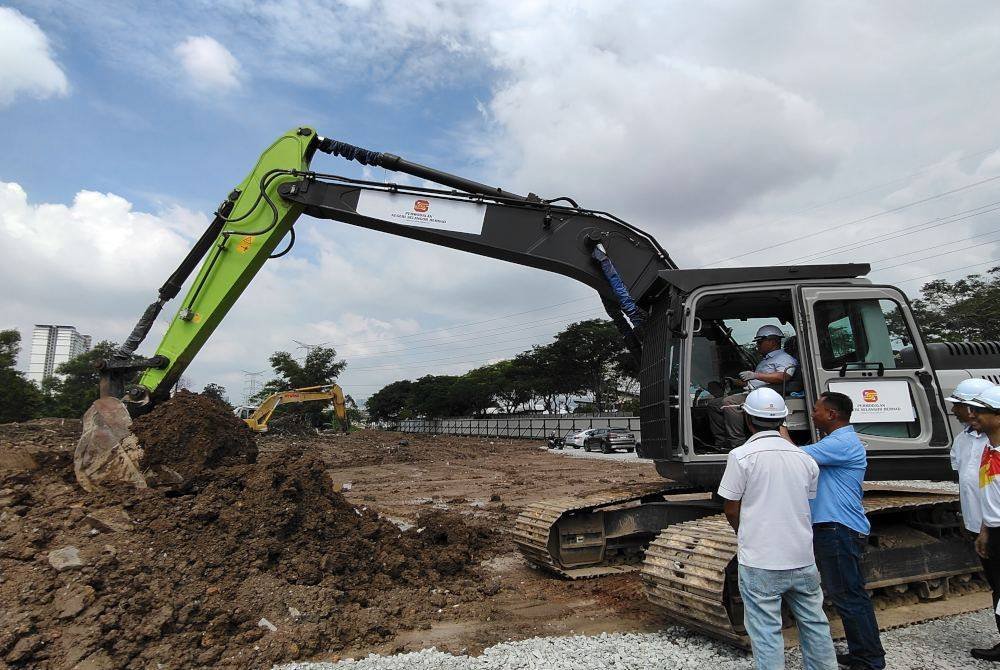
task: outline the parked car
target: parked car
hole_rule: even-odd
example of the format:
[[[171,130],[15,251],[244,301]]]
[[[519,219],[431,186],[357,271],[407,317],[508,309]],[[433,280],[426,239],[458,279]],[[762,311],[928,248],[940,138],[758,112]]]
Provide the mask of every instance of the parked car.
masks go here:
[[[575,429],[566,435],[564,439],[566,445],[571,446],[578,449],[583,447],[585,438],[591,434],[594,429],[587,429],[580,431]]]
[[[636,447],[635,434],[622,429],[608,428],[596,428],[590,430],[588,435],[584,438],[583,449],[588,452],[597,449],[604,453],[609,453],[621,449],[632,453]]]

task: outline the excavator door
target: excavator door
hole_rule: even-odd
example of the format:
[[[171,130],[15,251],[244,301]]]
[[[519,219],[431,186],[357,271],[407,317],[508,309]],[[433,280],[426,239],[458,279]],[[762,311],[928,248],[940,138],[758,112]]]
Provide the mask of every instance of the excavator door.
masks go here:
[[[810,376],[813,392],[837,391],[848,395],[854,403],[853,425],[868,446],[870,465],[868,479],[940,478],[935,475],[943,460],[938,458],[920,460],[920,456],[940,455],[950,444],[951,437],[940,387],[905,296],[895,288],[874,286],[801,286],[802,322],[807,323],[808,336],[800,345],[802,359],[808,362],[803,371]],[[879,467],[892,462],[892,468]]]

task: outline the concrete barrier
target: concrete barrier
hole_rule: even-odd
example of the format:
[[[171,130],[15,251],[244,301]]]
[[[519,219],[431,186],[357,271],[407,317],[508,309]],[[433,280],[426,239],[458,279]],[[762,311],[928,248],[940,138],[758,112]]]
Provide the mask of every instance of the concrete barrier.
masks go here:
[[[404,420],[393,426],[382,424],[375,427],[409,433],[444,434],[466,436],[496,437],[526,439],[544,439],[553,431],[560,437],[572,430],[606,427],[623,429],[633,433],[637,442],[641,442],[641,434],[639,426],[639,417],[628,415],[570,415],[542,416],[535,415],[519,417],[490,417],[484,418],[460,417],[441,419],[420,419]]]

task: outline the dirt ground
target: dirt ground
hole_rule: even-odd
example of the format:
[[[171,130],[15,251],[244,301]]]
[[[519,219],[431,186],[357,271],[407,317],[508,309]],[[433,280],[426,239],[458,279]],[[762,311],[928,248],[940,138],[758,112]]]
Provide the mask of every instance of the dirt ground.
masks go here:
[[[138,493],[120,489],[87,495],[73,482],[71,460],[80,422],[41,420],[0,426],[0,603],[0,667],[86,668],[149,667],[266,667],[275,662],[306,658],[324,660],[437,646],[448,651],[473,653],[501,641],[541,635],[658,629],[662,622],[642,597],[637,574],[575,582],[562,581],[529,568],[515,551],[509,533],[519,510],[532,501],[570,493],[587,493],[628,484],[660,481],[651,465],[634,461],[575,459],[539,448],[540,442],[410,435],[381,432],[257,438],[257,464],[230,464],[207,469],[181,485]]]
[[[333,482],[355,503],[369,505],[399,521],[412,519],[420,509],[430,507],[458,512],[490,527],[498,539],[492,556],[481,564],[487,574],[499,579],[503,589],[488,599],[460,606],[427,629],[404,634],[381,646],[346,650],[338,657],[357,656],[372,651],[385,653],[434,646],[445,651],[475,653],[498,642],[541,635],[659,630],[664,622],[643,596],[637,573],[589,580],[567,581],[529,567],[514,547],[510,532],[518,513],[527,504],[550,497],[594,492],[627,484],[662,482],[651,463],[629,459],[623,453],[620,460],[570,458],[571,453],[543,449],[544,442],[470,437],[410,435],[371,431],[308,440],[325,456]],[[261,442],[260,451],[287,448],[285,441],[267,439]]]

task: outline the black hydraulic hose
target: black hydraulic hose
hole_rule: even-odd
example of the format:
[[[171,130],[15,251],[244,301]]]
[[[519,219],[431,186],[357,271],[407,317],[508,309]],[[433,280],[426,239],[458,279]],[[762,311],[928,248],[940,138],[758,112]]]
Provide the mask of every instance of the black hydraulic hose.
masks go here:
[[[128,360],[145,338],[161,311],[166,301],[162,297],[148,306],[123,344],[116,349],[113,354],[113,358],[121,360]]]
[[[373,151],[328,138],[322,138],[317,147],[320,151],[350,160],[355,160],[365,165],[377,166],[405,173],[466,192],[507,198],[515,200],[528,200],[523,196],[504,190],[408,161],[394,154]]]
[[[212,221],[181,263],[159,290],[159,299],[165,302],[175,297],[191,273],[220,234],[227,221],[226,216],[233,210],[234,201],[227,199],[219,209]]]
[[[175,297],[184,283],[218,237],[226,223],[226,216],[231,212],[235,203],[232,196],[221,205],[212,221],[177,268],[159,289],[157,300],[147,307],[126,339],[114,352],[113,358],[127,361],[145,339],[162,310],[166,302]]]
[[[285,255],[291,251],[294,246],[295,242],[295,232],[294,227],[289,228],[289,233],[290,237],[289,242],[287,246],[284,250],[279,253],[270,255],[268,259],[276,259],[281,257]]]

